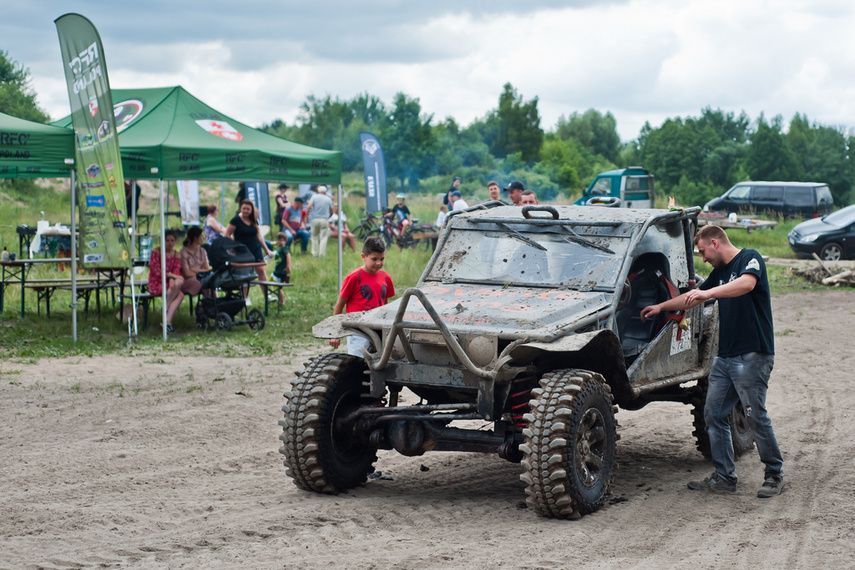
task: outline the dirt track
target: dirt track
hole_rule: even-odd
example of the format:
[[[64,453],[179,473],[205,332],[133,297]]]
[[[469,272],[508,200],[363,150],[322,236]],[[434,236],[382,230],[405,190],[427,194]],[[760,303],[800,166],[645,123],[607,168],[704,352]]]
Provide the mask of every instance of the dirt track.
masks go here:
[[[277,450],[282,393],[305,357],[284,363],[256,360],[124,356],[43,360],[35,364],[0,361],[0,568],[132,567],[137,568],[700,568],[852,568],[855,434],[853,430],[855,347],[851,332],[855,313],[855,292],[848,290],[774,297],[777,355],[767,404],[784,454],[788,489],[782,496],[764,501],[754,498],[763,473],[755,452],[739,461],[740,489],[736,496],[712,496],[687,490],[685,481],[710,474],[711,468],[694,449],[689,409],[681,404],[656,404],[636,412],[620,411],[619,469],[614,480],[612,505],[574,522],[541,519],[525,508],[519,467],[494,457],[438,453],[412,459],[382,451],[376,468],[387,475],[338,498],[299,492],[286,476]]]

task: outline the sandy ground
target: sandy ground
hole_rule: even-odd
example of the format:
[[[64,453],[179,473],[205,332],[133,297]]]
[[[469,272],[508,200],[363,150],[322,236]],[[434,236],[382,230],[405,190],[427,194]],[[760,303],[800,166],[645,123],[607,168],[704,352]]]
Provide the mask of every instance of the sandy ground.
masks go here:
[[[413,458],[382,451],[376,468],[384,475],[351,492],[336,497],[299,492],[287,477],[278,452],[282,394],[308,354],[286,361],[122,356],[0,363],[0,568],[405,568],[851,568],[855,501],[855,452],[852,325],[855,312],[853,290],[778,296],[773,299],[778,355],[767,402],[786,461],[787,491],[779,497],[761,501],[754,496],[762,480],[762,468],[755,451],[738,462],[740,489],[734,497],[688,491],[686,481],[707,475],[712,469],[695,450],[688,406],[657,403],[637,412],[620,411],[619,469],[613,484],[613,497],[601,511],[573,522],[541,519],[525,508],[520,467],[491,456],[440,453]]]

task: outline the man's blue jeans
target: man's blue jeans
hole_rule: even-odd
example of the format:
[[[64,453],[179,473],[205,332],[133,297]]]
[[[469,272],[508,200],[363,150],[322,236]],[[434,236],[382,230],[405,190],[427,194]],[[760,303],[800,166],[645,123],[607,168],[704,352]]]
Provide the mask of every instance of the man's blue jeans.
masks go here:
[[[289,229],[289,233],[286,242],[286,246],[290,246],[294,239],[294,234],[296,234],[296,237],[300,239],[301,252],[306,252],[310,237],[310,232],[306,230],[301,229],[297,230]]]
[[[704,413],[714,467],[719,476],[731,483],[737,482],[730,428],[727,419],[736,401],[741,401],[761,459],[765,466],[765,477],[782,477],[783,460],[765,405],[768,383],[774,363],[774,355],[753,352],[726,358],[718,357],[714,359],[710,375]]]

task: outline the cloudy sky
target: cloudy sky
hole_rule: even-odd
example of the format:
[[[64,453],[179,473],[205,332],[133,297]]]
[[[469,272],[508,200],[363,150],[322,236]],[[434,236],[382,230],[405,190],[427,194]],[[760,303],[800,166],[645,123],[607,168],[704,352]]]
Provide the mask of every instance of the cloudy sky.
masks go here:
[[[180,85],[224,113],[255,127],[278,118],[292,124],[308,94],[346,99],[367,91],[389,104],[397,91],[420,99],[423,111],[440,120],[450,115],[463,125],[495,108],[504,83],[510,82],[526,100],[538,96],[543,128],[552,129],[560,116],[593,108],[614,114],[623,140],[635,138],[646,120],[656,127],[667,117],[695,115],[708,106],[738,113],[744,109],[750,117],[783,115],[787,123],[796,111],[823,125],[855,127],[855,3],[850,0],[757,1],[753,0],[498,0],[484,1],[456,0],[319,0],[298,2],[290,0],[152,0],[136,3],[101,0],[1,0],[0,49],[30,69],[39,104],[55,119],[69,113],[54,18],[71,11],[90,18],[101,34],[112,86],[120,88]]]

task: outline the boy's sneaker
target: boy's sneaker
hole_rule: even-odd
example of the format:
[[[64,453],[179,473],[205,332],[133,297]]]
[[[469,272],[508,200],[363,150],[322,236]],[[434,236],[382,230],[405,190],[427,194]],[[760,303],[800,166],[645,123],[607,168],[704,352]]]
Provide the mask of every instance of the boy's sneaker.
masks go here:
[[[713,474],[701,481],[690,481],[687,486],[692,490],[696,490],[717,492],[736,493],[736,483],[730,483],[721,478],[715,471]]]
[[[786,486],[782,475],[778,477],[767,477],[757,494],[757,498],[769,498],[781,494]]]
[[[276,294],[272,294],[272,293],[267,295],[267,300],[270,302],[276,302],[278,301],[278,297]]]
[[[171,334],[175,332],[172,324],[167,324],[166,326],[166,330],[168,334]]]

